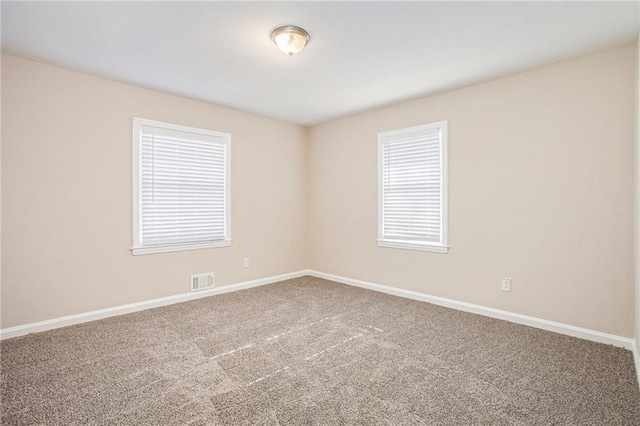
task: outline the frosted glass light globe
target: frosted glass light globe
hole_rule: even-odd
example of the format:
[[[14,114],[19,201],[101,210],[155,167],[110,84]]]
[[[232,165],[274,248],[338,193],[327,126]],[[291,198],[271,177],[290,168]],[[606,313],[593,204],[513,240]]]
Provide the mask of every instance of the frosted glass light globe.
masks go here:
[[[271,38],[281,51],[291,56],[302,51],[310,39],[308,32],[301,28],[293,26],[282,26],[284,27],[279,27],[272,31]]]

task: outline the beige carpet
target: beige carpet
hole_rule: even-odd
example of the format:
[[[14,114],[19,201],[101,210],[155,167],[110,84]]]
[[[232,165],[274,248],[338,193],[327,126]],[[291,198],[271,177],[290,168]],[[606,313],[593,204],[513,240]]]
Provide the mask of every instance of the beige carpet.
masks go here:
[[[1,424],[155,424],[401,424],[492,425],[511,424],[640,425],[640,400],[630,351],[471,314],[308,277],[8,340],[1,342]]]

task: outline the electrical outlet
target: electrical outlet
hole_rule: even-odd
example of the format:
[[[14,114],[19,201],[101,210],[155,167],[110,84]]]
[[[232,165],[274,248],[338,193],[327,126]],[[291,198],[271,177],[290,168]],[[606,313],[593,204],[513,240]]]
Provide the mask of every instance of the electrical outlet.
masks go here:
[[[503,277],[501,280],[501,290],[504,291],[510,292],[511,290],[511,279],[507,277]]]
[[[244,268],[248,268],[250,265],[250,259],[248,258],[244,258],[244,264],[243,262]]]

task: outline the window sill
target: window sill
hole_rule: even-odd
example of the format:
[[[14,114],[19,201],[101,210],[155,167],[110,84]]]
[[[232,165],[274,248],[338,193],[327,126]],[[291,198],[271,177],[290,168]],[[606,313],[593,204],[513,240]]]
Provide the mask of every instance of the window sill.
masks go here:
[[[417,243],[409,242],[396,241],[386,240],[378,240],[377,242],[379,247],[394,248],[413,250],[424,251],[446,254],[448,253],[449,247],[440,245],[433,245]]]
[[[221,247],[231,246],[231,240],[222,241],[194,244],[176,245],[168,246],[146,247],[135,247],[131,249],[133,255],[140,255],[160,253],[170,252],[191,250]]]

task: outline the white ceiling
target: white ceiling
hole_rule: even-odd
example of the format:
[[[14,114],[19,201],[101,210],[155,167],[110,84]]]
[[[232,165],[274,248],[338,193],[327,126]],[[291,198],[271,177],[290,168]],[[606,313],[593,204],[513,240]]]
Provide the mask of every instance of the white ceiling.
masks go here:
[[[115,2],[10,2],[2,1],[2,51],[117,80],[211,102],[299,124],[309,125],[384,105],[446,90],[582,55],[633,41],[640,30],[639,2],[470,2]],[[311,42],[302,53],[291,58],[280,52],[270,40],[271,29],[284,24],[303,26],[311,35]]]

